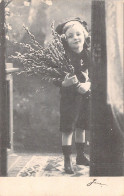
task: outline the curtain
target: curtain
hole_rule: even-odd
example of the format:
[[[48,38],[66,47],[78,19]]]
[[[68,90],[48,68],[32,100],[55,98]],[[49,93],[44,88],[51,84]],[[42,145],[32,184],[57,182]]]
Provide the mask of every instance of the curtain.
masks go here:
[[[123,19],[124,1],[113,1],[109,0],[109,1],[106,0],[106,27],[107,47],[107,82],[108,104],[110,104],[114,118],[116,122],[118,129],[124,137],[124,72],[123,57],[124,55],[123,50],[123,46],[124,42],[123,39],[124,31],[123,33],[124,28]]]

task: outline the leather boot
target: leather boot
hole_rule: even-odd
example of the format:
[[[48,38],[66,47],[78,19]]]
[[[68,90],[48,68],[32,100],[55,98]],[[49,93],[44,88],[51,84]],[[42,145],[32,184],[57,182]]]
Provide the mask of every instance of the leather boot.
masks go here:
[[[71,153],[71,146],[69,145],[64,145],[66,146],[62,146],[62,149],[64,157],[64,167],[65,173],[70,174],[74,174],[73,168],[72,168]]]
[[[75,143],[76,147],[77,154],[76,159],[76,164],[78,165],[82,165],[89,166],[89,160],[85,157],[84,153],[84,149],[85,143]]]

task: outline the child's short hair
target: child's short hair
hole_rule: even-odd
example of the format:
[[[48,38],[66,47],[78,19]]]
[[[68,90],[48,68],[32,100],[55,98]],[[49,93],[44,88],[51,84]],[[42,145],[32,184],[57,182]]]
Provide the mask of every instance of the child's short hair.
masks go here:
[[[81,27],[85,37],[86,39],[88,36],[88,31],[86,31],[86,30],[82,24],[78,21],[70,21],[68,22],[64,25],[62,30],[62,34],[65,34],[68,29],[75,25],[77,25]]]

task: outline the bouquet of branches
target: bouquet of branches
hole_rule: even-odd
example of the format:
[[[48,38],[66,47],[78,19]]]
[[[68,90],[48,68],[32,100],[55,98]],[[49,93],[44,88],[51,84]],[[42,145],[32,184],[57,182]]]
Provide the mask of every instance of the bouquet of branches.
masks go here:
[[[65,51],[62,42],[62,36],[59,35],[54,29],[54,24],[51,25],[53,40],[49,43],[48,43],[47,47],[42,47],[36,40],[34,36],[34,35],[29,32],[28,28],[24,27],[31,39],[32,45],[31,44],[19,43],[19,45],[25,49],[25,53],[17,52],[16,51],[15,56],[11,55],[11,58],[20,62],[23,66],[23,70],[22,70],[17,74],[27,73],[28,75],[32,75],[36,74],[41,76],[41,80],[54,81],[62,81],[67,73],[68,73],[72,75],[74,74],[74,68],[71,64],[65,53]]]

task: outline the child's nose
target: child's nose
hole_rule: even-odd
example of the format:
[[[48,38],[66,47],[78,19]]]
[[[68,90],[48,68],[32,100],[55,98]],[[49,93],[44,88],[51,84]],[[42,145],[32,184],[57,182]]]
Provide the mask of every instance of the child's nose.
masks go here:
[[[76,35],[74,35],[74,39],[77,39],[79,37]]]

